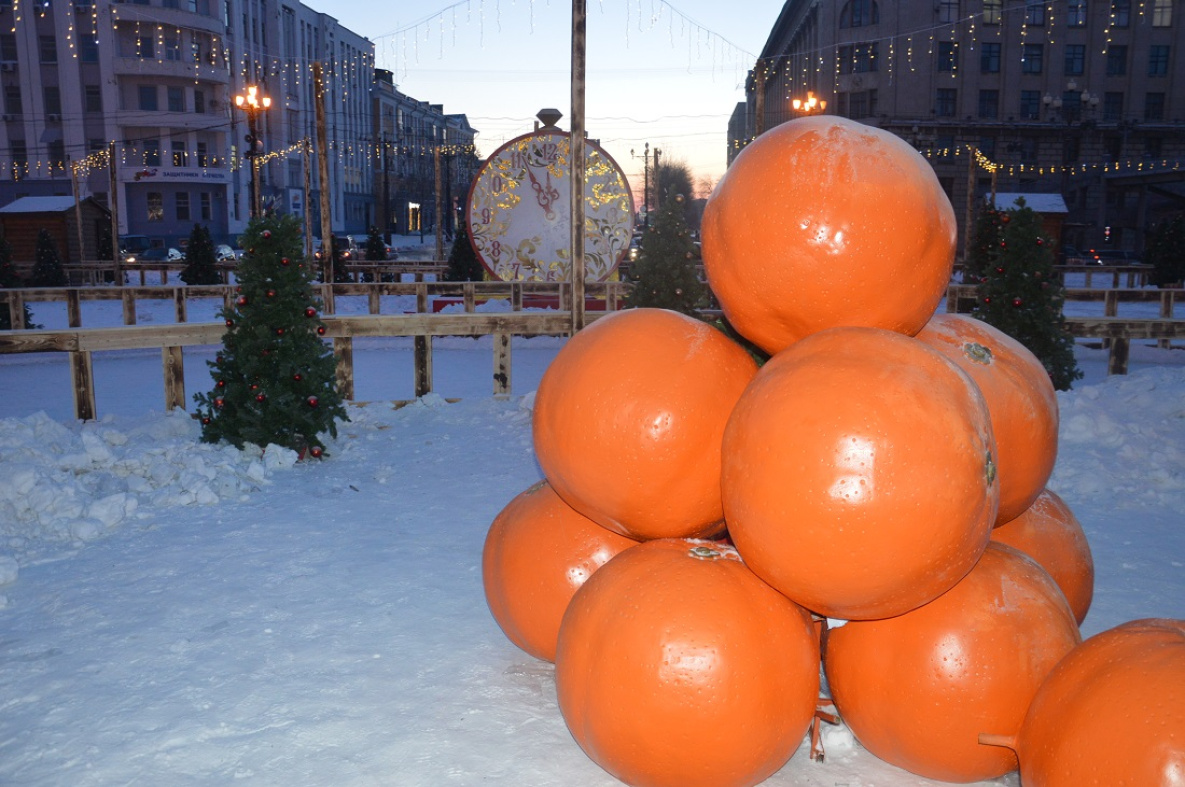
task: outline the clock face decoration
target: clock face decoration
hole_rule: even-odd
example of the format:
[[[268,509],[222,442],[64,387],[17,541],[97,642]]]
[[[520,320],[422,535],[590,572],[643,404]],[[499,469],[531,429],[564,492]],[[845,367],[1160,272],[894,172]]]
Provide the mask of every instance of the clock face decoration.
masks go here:
[[[507,142],[484,162],[470,190],[467,207],[471,243],[479,259],[495,278],[505,281],[569,281],[571,266],[570,210],[571,180],[569,133],[546,128]],[[632,196],[624,174],[611,157],[596,144],[585,140],[585,260],[586,282],[606,281],[628,249],[633,225]]]

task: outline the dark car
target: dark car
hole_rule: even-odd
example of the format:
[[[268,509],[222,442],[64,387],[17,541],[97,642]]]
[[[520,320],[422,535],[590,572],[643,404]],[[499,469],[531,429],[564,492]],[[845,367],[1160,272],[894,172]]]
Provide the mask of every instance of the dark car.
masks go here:
[[[1114,266],[1140,265],[1144,263],[1135,252],[1115,249],[1091,249],[1088,254],[1090,259],[1096,264]]]
[[[160,247],[153,247],[136,254],[130,254],[124,259],[128,263],[147,263],[178,262],[183,260],[183,257],[178,250],[170,248]]]

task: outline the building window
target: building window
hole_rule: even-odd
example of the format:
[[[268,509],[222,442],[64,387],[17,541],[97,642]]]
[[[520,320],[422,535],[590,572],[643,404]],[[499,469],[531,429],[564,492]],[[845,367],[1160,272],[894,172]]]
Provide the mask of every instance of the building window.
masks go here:
[[[15,140],[10,143],[12,153],[13,165],[14,170],[18,172],[23,172],[27,171],[28,165],[28,153],[26,143],[22,140]]]
[[[1147,136],[1144,140],[1144,158],[1151,159],[1156,159],[1161,158],[1163,141],[1162,137],[1152,136]]]
[[[1080,157],[1080,142],[1078,136],[1067,135],[1062,138],[1063,147],[1062,154],[1062,164],[1072,164],[1077,163]]]
[[[200,141],[196,143],[196,149],[195,153],[197,166],[201,167],[205,167],[209,166],[208,152],[207,143]]]
[[[996,158],[997,140],[995,136],[985,136],[979,138],[978,147],[979,153],[990,160]]]
[[[1159,122],[1164,120],[1165,97],[1165,93],[1161,92],[1150,92],[1145,94],[1144,117],[1144,121],[1150,121]]]
[[[99,48],[97,35],[93,33],[80,33],[78,39],[79,57],[82,62],[94,63],[99,61]]]
[[[879,23],[879,8],[876,0],[848,0],[841,9],[840,22],[840,28],[859,27]]]
[[[65,169],[65,148],[63,140],[55,140],[48,143],[47,148],[50,168]]]
[[[84,111],[90,113],[100,113],[103,111],[101,86],[95,85],[87,85],[84,89]]]
[[[999,73],[1000,67],[1001,43],[981,43],[981,73]]]
[[[1022,90],[1020,93],[1020,103],[1019,112],[1022,119],[1029,120],[1035,120],[1039,119],[1042,99],[1040,91],[1036,90]]]
[[[936,91],[935,114],[939,117],[954,117],[957,113],[957,89],[951,88],[940,88]]]
[[[144,151],[144,162],[146,166],[158,166],[161,164],[160,139],[146,139],[143,141]]]
[[[1086,0],[1067,0],[1066,11],[1066,24],[1070,27],[1082,27],[1086,25]]]
[[[143,85],[138,87],[139,109],[143,111],[156,111],[158,108],[158,103],[157,90],[155,85]]]
[[[959,5],[958,0],[939,0],[937,5],[938,19],[939,23],[947,23],[959,21]]]
[[[180,9],[180,4],[179,0],[163,0],[162,4],[164,8]]]
[[[1044,26],[1045,22],[1045,0],[1026,0],[1025,19],[1025,23],[1030,26]]]
[[[1120,136],[1108,136],[1103,140],[1104,154],[1104,159],[1109,163],[1113,163],[1117,161],[1121,158],[1123,150],[1123,138]]]
[[[844,45],[839,48],[839,70],[840,74],[874,72],[878,70],[878,60],[879,48],[877,43],[856,44]]]
[[[151,59],[155,57],[155,45],[153,36],[140,36],[137,40],[137,57],[144,59]]]
[[[185,112],[184,88],[171,86],[167,88],[167,99],[168,111],[173,112]]]
[[[184,167],[188,165],[188,154],[186,144],[183,140],[174,140],[172,143],[172,162],[174,167]]]
[[[1153,77],[1162,77],[1167,76],[1169,60],[1170,49],[1169,45],[1151,45],[1149,51],[1148,72],[1148,76]]]
[[[939,42],[938,47],[938,53],[937,70],[940,72],[952,72],[956,70],[958,65],[958,46],[956,42]]]
[[[200,114],[206,112],[206,104],[204,91],[196,88],[193,93],[194,105],[194,112]]]
[[[1172,24],[1172,0],[1154,0],[1152,12],[1152,23],[1154,27],[1170,27]]]
[[[175,213],[177,221],[190,221],[190,201],[188,192],[177,192],[175,195]]]
[[[1003,4],[1003,0],[984,0],[983,5],[983,12],[982,16],[983,24],[988,25],[1000,25],[1002,21]]]
[[[1107,61],[1106,68],[1106,74],[1109,76],[1124,76],[1127,72],[1127,56],[1128,46],[1112,44],[1107,47],[1106,54]]]
[[[165,59],[169,61],[179,61],[181,57],[180,39],[176,37],[165,37],[163,40],[163,46]]]
[[[1084,74],[1085,54],[1086,49],[1085,45],[1067,45],[1065,53],[1064,68],[1064,72],[1066,76],[1078,76]]]
[[[1027,74],[1041,74],[1043,70],[1043,44],[1037,43],[1025,43],[1022,48],[1022,73]]]
[[[107,151],[108,147],[107,142],[100,138],[93,138],[88,140],[87,146],[88,154]]]
[[[1128,27],[1130,24],[1131,0],[1112,0],[1111,7],[1111,24],[1116,27]]]
[[[877,103],[877,90],[869,90],[849,94],[848,109],[848,118],[857,119],[876,115]]]
[[[0,60],[14,62],[19,59],[16,38],[15,34],[9,33],[4,33],[0,35]]]
[[[39,37],[39,55],[41,63],[57,63],[57,55],[56,38],[51,35],[43,35]]]
[[[207,221],[212,220],[212,206],[211,193],[203,191],[199,194],[200,216],[202,220]]]
[[[980,118],[991,119],[995,119],[998,117],[999,91],[994,89],[979,90],[978,114]]]
[[[163,205],[163,194],[159,192],[147,192],[147,220],[151,222],[163,221],[164,216]]]
[[[5,113],[20,116],[23,112],[23,103],[21,91],[19,85],[6,85],[4,89]]]
[[[1113,92],[1109,91],[1104,94],[1103,101],[1103,116],[1104,120],[1113,121],[1117,121],[1122,118],[1124,93],[1120,92]]]
[[[60,89],[56,86],[45,86],[43,90],[44,109],[47,114],[61,115],[62,111]]]

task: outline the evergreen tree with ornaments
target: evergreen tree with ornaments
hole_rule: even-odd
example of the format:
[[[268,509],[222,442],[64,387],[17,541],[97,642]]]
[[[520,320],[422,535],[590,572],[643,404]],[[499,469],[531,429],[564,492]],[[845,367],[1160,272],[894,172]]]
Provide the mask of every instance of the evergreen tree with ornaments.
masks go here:
[[[999,228],[996,241],[997,251],[980,279],[977,290],[978,301],[973,316],[996,327],[1021,342],[1043,363],[1056,390],[1069,390],[1073,381],[1082,377],[1074,356],[1074,339],[1067,329],[1062,311],[1065,291],[1054,269],[1055,259],[1052,243],[1043,237],[1040,217],[1020,199],[1017,208],[998,213]]]
[[[237,270],[238,283],[233,304],[219,312],[227,326],[222,350],[213,362],[208,362],[214,382],[213,391],[195,396],[204,441],[214,443],[224,440],[240,448],[247,443],[264,447],[275,443],[316,459],[324,456],[323,434],[336,435],[336,420],[349,420],[335,380],[334,355],[324,342],[325,326],[319,317],[320,303],[311,287],[316,271],[304,262],[299,218],[288,215],[271,215],[251,221],[240,241],[246,250]]]
[[[986,271],[995,267],[1000,250],[999,241],[1003,226],[1002,217],[1005,213],[988,207],[978,213],[972,234],[970,247],[964,261],[964,283],[976,283],[986,275]]]
[[[700,253],[690,234],[684,211],[685,197],[681,194],[670,193],[664,202],[654,224],[643,233],[639,257],[631,266],[632,287],[626,299],[627,307],[646,307],[667,309],[698,317],[698,310],[706,303],[707,287],[699,280],[698,269]]]
[[[213,285],[222,283],[216,265],[215,248],[207,226],[195,223],[186,247],[186,266],[180,273],[181,280],[188,285]]]
[[[36,245],[36,261],[28,284],[33,287],[66,287],[69,283],[56,246],[51,235],[47,229],[43,228],[39,230]]]

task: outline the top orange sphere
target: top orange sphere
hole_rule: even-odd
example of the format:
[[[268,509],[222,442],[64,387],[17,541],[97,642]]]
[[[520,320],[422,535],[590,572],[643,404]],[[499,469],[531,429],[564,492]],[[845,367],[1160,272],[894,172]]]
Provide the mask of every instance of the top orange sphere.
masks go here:
[[[708,201],[702,221],[702,254],[708,281],[730,322],[741,334],[771,354],[816,331],[837,326],[878,327],[914,336],[926,323],[943,298],[951,276],[956,244],[956,214],[928,162],[904,140],[882,130],[836,116],[802,118],[777,126],[754,140],[734,161]]]

